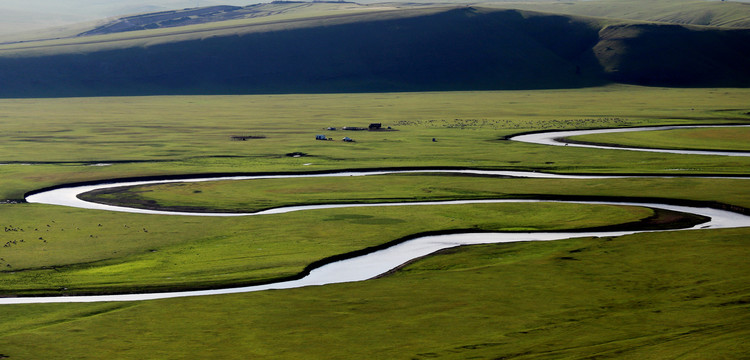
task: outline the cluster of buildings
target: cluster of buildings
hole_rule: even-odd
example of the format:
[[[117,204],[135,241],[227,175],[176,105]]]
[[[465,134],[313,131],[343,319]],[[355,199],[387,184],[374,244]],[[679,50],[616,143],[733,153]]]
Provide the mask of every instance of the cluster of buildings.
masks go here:
[[[383,128],[381,123],[371,123],[367,128],[359,127],[342,127],[341,130],[348,131],[383,131],[392,130],[391,127]],[[333,138],[328,137],[325,135],[320,134],[316,136],[316,140],[333,140]],[[341,141],[350,142],[355,142],[352,138],[348,137],[344,137]],[[325,130],[332,131],[337,131],[337,128],[333,127],[329,127]]]

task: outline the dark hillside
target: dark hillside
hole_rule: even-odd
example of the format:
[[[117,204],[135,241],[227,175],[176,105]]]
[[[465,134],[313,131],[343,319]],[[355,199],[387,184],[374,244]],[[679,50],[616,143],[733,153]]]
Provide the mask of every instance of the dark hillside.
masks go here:
[[[597,29],[585,23],[555,16],[525,18],[517,11],[483,11],[462,7],[425,15],[368,20],[222,36],[111,50],[82,51],[74,46],[69,52],[59,49],[52,55],[12,57],[0,57],[0,96],[54,96],[197,93],[328,92],[546,88],[596,85],[602,82],[591,48],[597,43]]]
[[[750,86],[750,30],[724,30],[704,28],[690,29],[675,25],[640,24],[611,26],[602,30],[600,34],[601,40],[594,50],[606,71],[614,81],[647,85],[672,86]]]
[[[714,85],[750,86],[750,66],[746,60],[750,34],[745,31],[698,31],[676,26],[624,26],[601,29],[593,20],[508,10],[492,10],[467,7],[398,11],[320,18],[313,21],[294,20],[221,32],[188,33],[127,41],[97,40],[88,44],[52,44],[22,49],[29,44],[9,45],[0,50],[0,97],[180,94],[280,93],[563,88],[591,86],[617,81],[640,84],[693,86]]]

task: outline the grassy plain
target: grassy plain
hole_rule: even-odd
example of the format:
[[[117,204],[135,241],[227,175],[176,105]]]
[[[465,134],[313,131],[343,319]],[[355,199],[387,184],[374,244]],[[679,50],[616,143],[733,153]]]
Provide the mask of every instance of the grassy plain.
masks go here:
[[[1,261],[0,295],[40,293],[57,294],[131,292],[152,289],[168,290],[217,287],[255,283],[297,275],[309,264],[325,258],[383,244],[416,234],[438,231],[486,230],[527,231],[586,228],[637,221],[654,214],[650,209],[607,206],[545,204],[504,204],[500,205],[463,205],[436,207],[428,206],[379,209],[338,209],[232,219],[165,217],[140,215],[102,214],[92,211],[69,211],[62,214],[52,209],[23,211],[21,216],[5,215],[3,219],[19,230],[2,238],[13,242],[4,249]],[[46,225],[36,225],[41,217]]]
[[[750,121],[746,100],[750,95],[748,89],[686,89],[648,88],[618,85],[592,89],[476,92],[237,96],[175,96],[0,100],[3,120],[0,124],[0,161],[2,165],[0,199],[20,199],[24,193],[42,187],[71,182],[134,176],[223,172],[305,171],[384,167],[458,167],[495,168],[560,172],[621,173],[692,173],[715,174],[745,173],[750,166],[750,159],[622,152],[569,148],[551,150],[546,147],[498,140],[505,136],[523,131],[670,124],[717,124]],[[393,132],[370,132],[326,131],[326,127],[365,126],[374,122],[393,127]],[[244,141],[229,141],[232,135],[262,135],[266,138]],[[315,141],[315,134],[326,134],[337,141]],[[338,141],[345,136],[353,137],[356,143]],[[285,156],[296,152],[307,154],[301,157]]]
[[[748,323],[748,229],[643,234],[619,238],[575,239],[549,243],[520,243],[455,249],[416,262],[389,276],[368,282],[249,294],[130,303],[24,305],[0,306],[0,354],[11,359],[70,358],[354,358],[503,357],[531,358],[611,356],[637,358],[743,358],[750,353],[746,343]],[[672,174],[746,174],[750,159],[641,153],[521,144],[499,139],[517,132],[551,129],[702,123],[713,124],[746,122],[748,89],[669,89],[614,86],[579,90],[259,96],[220,96],[1,100],[0,165],[0,199],[19,199],[30,190],[71,182],[137,176],[235,172],[303,171],[386,167],[463,167],[560,172]],[[297,272],[311,261],[427,231],[464,229],[525,230],[586,227],[635,220],[650,215],[649,209],[567,205],[497,205],[341,210],[223,219],[107,213],[30,204],[0,204],[0,217],[9,231],[2,232],[0,250],[4,294],[69,290],[122,291],[161,287],[195,287],[263,280]],[[749,208],[747,181],[724,179],[518,180],[471,177],[411,175],[348,179],[262,181],[161,187],[145,196],[178,205],[252,209],[295,203],[333,202],[359,196],[359,201],[506,196],[529,194],[657,197],[720,202]],[[329,132],[327,126],[366,126],[373,121],[395,128],[393,132]],[[264,135],[262,139],[230,141],[231,135]],[[319,132],[335,137],[336,141],[315,141]],[[355,143],[337,141],[344,136],[354,137]]]
[[[517,358],[529,359],[606,357],[627,359],[706,358],[742,359],[748,354],[748,295],[750,291],[747,264],[749,244],[746,230],[693,231],[675,236],[669,233],[630,236],[613,239],[575,239],[549,243],[521,243],[461,248],[422,260],[391,276],[367,282],[258,293],[129,303],[18,305],[0,307],[0,323],[4,330],[0,342],[1,351],[12,358],[37,359],[52,355],[59,359],[192,358],[196,357],[278,359],[306,358],[319,359],[382,358],[413,359]]]

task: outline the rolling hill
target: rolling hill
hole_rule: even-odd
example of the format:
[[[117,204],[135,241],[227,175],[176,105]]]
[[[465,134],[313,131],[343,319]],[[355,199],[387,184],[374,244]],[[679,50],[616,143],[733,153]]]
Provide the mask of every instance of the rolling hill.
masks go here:
[[[226,18],[229,13],[253,14],[251,7],[229,7],[176,15],[189,26],[165,26],[159,22],[171,23],[175,16],[163,13],[139,16],[151,30],[122,30],[123,22],[113,22],[76,37],[41,41],[18,42],[0,45],[0,97],[23,97],[117,95],[403,91],[561,88],[592,86],[612,82],[672,86],[750,86],[750,30],[643,23],[615,23],[595,18],[514,10],[464,6],[379,7],[363,9],[353,6],[348,10],[272,14]],[[220,17],[223,21],[193,21],[200,16]]]
[[[614,20],[631,20],[689,25],[737,28],[750,28],[750,3],[735,1],[676,0],[592,0],[588,1],[572,1],[510,2],[488,3],[503,8],[521,9],[571,15],[599,17]]]

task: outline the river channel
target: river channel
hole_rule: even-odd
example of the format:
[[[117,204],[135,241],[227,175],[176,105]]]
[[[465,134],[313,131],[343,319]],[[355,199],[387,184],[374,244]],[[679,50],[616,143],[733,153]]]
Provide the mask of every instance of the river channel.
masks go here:
[[[132,301],[251,292],[273,289],[283,289],[367,280],[383,274],[409,261],[444,249],[465,245],[526,241],[546,241],[580,237],[611,237],[632,234],[646,231],[626,231],[491,233],[469,233],[429,236],[409,240],[393,246],[364,255],[330,263],[314,269],[301,279],[261,285],[211,290],[109,295],[0,298],[0,304],[124,301]],[[121,207],[89,202],[79,199],[78,195],[90,191],[114,187],[181,182],[197,182],[227,180],[242,180],[305,177],[333,177],[366,176],[400,173],[454,173],[526,178],[593,179],[604,179],[647,176],[630,176],[564,175],[534,172],[472,170],[402,170],[349,172],[314,174],[241,176],[103,183],[59,188],[28,195],[26,202],[111,211],[115,211],[162,215],[189,216],[251,216],[334,208],[389,206],[412,206],[526,202],[553,202],[548,200],[527,200],[500,199],[364,204],[338,204],[282,207],[254,213],[204,213],[174,212]],[[640,206],[669,210],[709,217],[710,221],[682,230],[651,230],[647,231],[682,231],[744,227],[750,226],[750,216],[713,208],[653,203],[603,201],[554,201],[554,202]],[[534,134],[536,139],[556,139],[568,136],[573,132],[557,132],[544,134]],[[750,156],[748,152],[712,152],[712,155],[737,156]],[[523,135],[512,140],[527,141],[529,135]],[[576,135],[591,133],[595,130],[575,132]],[[696,154],[692,150],[680,153]],[[665,127],[641,129],[653,130]],[[734,178],[749,179],[746,177],[730,177]]]
[[[569,146],[602,149],[609,149],[650,152],[682,154],[691,155],[703,155],[736,156],[745,157],[750,156],[750,152],[738,151],[698,150],[663,149],[620,146],[612,146],[600,144],[590,144],[567,141],[566,139],[573,136],[599,134],[645,131],[675,130],[682,129],[733,127],[750,127],[750,125],[676,125],[672,126],[662,126],[600,129],[586,130],[557,131],[539,132],[518,135],[509,137],[509,140],[517,141],[535,144],[559,146]]]

